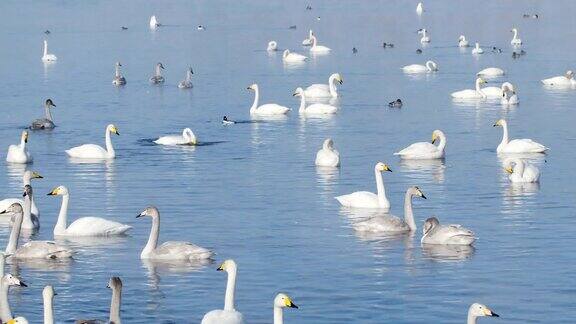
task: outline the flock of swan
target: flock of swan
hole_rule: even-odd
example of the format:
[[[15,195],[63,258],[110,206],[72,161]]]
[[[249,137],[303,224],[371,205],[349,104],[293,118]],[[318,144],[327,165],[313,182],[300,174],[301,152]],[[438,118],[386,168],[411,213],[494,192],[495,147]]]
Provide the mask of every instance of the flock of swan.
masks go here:
[[[24,317],[13,317],[8,300],[9,289],[13,286],[27,286],[24,282],[15,276],[4,273],[4,261],[12,259],[29,259],[50,260],[71,258],[75,252],[64,244],[48,241],[31,240],[21,245],[19,241],[22,232],[37,232],[40,228],[40,212],[35,203],[32,180],[43,178],[38,172],[24,171],[22,197],[0,200],[0,217],[5,217],[12,226],[5,252],[0,254],[0,316],[3,323],[28,323]],[[413,185],[406,190],[404,202],[404,215],[400,217],[389,214],[391,203],[386,194],[383,173],[392,171],[387,163],[377,162],[374,167],[376,193],[369,191],[358,191],[334,197],[343,208],[360,209],[375,209],[385,212],[387,216],[370,218],[357,223],[354,229],[365,232],[392,233],[417,232],[418,226],[413,209],[413,198],[427,199],[422,189]],[[159,242],[161,213],[155,206],[149,206],[135,217],[140,218],[150,217],[151,221],[149,237],[140,254],[142,260],[194,262],[214,258],[214,252],[190,242],[178,241]],[[514,183],[539,182],[540,170],[523,157],[530,154],[546,154],[548,147],[529,139],[510,139],[507,121],[501,118],[493,126],[503,128],[502,140],[496,148],[496,153],[505,157],[503,169],[509,174],[508,179]],[[53,233],[54,238],[69,237],[113,236],[126,234],[133,227],[119,222],[99,217],[84,217],[68,220],[70,193],[66,186],[60,185],[49,192],[48,196],[62,196],[61,206]],[[315,84],[295,89],[292,95],[300,99],[299,114],[312,116],[334,114],[340,109],[329,101],[339,97],[338,88],[343,82],[341,73],[333,73],[326,84]],[[507,81],[496,87],[483,87],[487,78],[498,78],[506,75],[505,71],[496,67],[490,67],[476,73],[475,88],[452,92],[453,100],[500,100],[503,105],[517,105],[519,101],[515,86]],[[476,239],[474,232],[460,225],[442,224],[437,217],[430,217],[423,221],[421,243],[437,245],[473,245]],[[217,270],[228,273],[223,308],[207,312],[202,320],[203,324],[221,324],[244,323],[244,317],[235,307],[235,290],[238,267],[234,260],[225,260]],[[438,129],[432,132],[431,141],[413,143],[395,153],[401,160],[437,160],[446,158],[447,135]],[[84,144],[64,151],[71,158],[99,161],[117,158],[111,136],[120,134],[117,126],[110,124],[105,127],[104,147],[96,144]],[[288,114],[292,109],[275,103],[260,104],[260,85],[252,84],[247,89],[254,92],[254,101],[249,110],[251,116],[276,116]],[[26,130],[21,133],[20,143],[8,146],[6,162],[18,164],[30,164],[34,159],[27,146],[31,134]],[[341,166],[340,152],[335,148],[333,140],[327,137],[313,162],[319,167],[336,168]],[[112,293],[109,323],[121,324],[120,308],[122,280],[113,276],[108,283]],[[159,145],[198,145],[198,138],[190,128],[185,128],[181,134],[162,136],[153,141]],[[29,127],[30,131],[56,128],[51,110],[56,106],[50,98],[44,102],[44,117],[34,120]],[[279,292],[273,300],[274,324],[283,323],[283,308],[298,308],[288,295]],[[52,286],[46,286],[43,291],[44,307],[44,323],[54,323],[53,300],[56,294]],[[440,70],[438,64],[429,59],[425,64],[413,64],[401,67],[406,74],[436,73]],[[575,87],[574,72],[568,71],[565,75],[541,80],[544,85],[557,87]],[[329,53],[331,49],[318,43],[317,37],[311,29],[301,45],[309,47],[310,54]],[[468,313],[468,324],[474,324],[479,316],[499,316],[483,304],[471,304]],[[285,48],[281,57],[285,63],[301,63],[309,58]],[[164,67],[159,61],[155,66],[153,75],[149,78],[150,84],[162,84],[166,81],[162,73]],[[123,64],[116,62],[112,85],[123,87],[127,82],[120,69]],[[187,68],[185,78],[177,86],[183,89],[192,88],[193,68]],[[58,61],[56,55],[48,53],[48,44],[45,40],[42,61],[48,63]],[[431,43],[430,31],[423,28],[418,31],[421,45]],[[517,28],[512,28],[513,37],[510,43],[516,48],[523,44]],[[465,35],[460,35],[457,45],[461,48],[470,47]],[[266,50],[272,52],[279,50],[277,41],[270,41]],[[150,29],[156,29],[162,26],[153,15],[150,20]],[[471,53],[478,55],[484,53],[478,42]],[[426,11],[420,2],[415,10],[419,16]],[[235,123],[224,116],[223,124]],[[93,323],[80,319],[77,323]]]

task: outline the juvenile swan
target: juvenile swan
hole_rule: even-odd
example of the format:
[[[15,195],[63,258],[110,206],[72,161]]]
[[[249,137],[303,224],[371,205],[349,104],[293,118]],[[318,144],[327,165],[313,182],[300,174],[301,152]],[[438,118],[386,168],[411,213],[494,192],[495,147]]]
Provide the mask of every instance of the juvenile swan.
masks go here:
[[[387,197],[381,172],[387,171],[392,173],[392,170],[386,164],[379,162],[374,166],[374,171],[377,187],[377,194],[365,191],[360,191],[345,195],[335,197],[342,206],[354,208],[377,208],[385,210],[390,210],[390,203]]]
[[[54,236],[105,236],[122,235],[133,227],[117,222],[98,217],[86,217],[78,218],[69,225],[67,221],[69,201],[70,197],[68,189],[64,186],[58,186],[48,193],[49,196],[62,196],[62,201],[60,210],[56,224],[53,231]]]
[[[184,80],[180,81],[178,85],[178,88],[183,89],[188,89],[193,87],[192,80],[193,71],[192,67],[189,67],[186,72],[186,76]]]
[[[160,145],[174,146],[177,145],[195,145],[198,143],[197,138],[190,128],[185,128],[180,135],[169,135],[160,137],[153,142]]]
[[[316,155],[315,164],[316,166],[331,167],[340,167],[340,156],[338,151],[334,148],[332,139],[329,138],[324,141],[322,149],[319,150]]]
[[[519,158],[507,158],[504,163],[506,172],[509,174],[509,180],[513,183],[534,183],[539,181],[540,173],[539,169],[535,166],[524,160]]]
[[[509,140],[507,121],[503,119],[499,119],[493,126],[495,127],[500,126],[503,128],[503,135],[501,143],[497,146],[497,153],[510,153],[514,154],[529,153],[545,153],[548,149],[547,147],[539,143],[535,142],[531,139],[519,139]]]
[[[299,87],[294,92],[293,96],[301,98],[301,102],[299,108],[299,113],[305,115],[320,115],[335,114],[338,110],[338,108],[329,104],[317,103],[312,104],[306,107],[305,91]]]
[[[115,151],[112,145],[110,134],[111,133],[118,135],[120,135],[118,130],[116,126],[110,123],[106,128],[105,133],[105,137],[106,149],[98,145],[94,144],[85,144],[80,146],[74,147],[66,151],[67,155],[73,158],[90,159],[115,159]]]
[[[28,170],[23,173],[23,187],[31,184],[31,179],[42,179],[43,177],[37,172]],[[9,199],[4,199],[0,201],[0,211],[7,209],[11,204],[16,203],[21,203],[19,204],[24,205],[23,199],[15,198],[7,198]],[[31,202],[32,203],[31,214],[37,217],[41,216],[33,198]]]
[[[44,40],[44,45],[43,52],[42,61],[46,63],[50,62],[54,62],[58,60],[57,59],[56,55],[48,53],[48,44],[47,40]]]
[[[480,317],[499,317],[499,315],[495,313],[486,306],[482,304],[477,303],[473,303],[470,307],[468,311],[467,324],[476,324],[477,322],[477,318]]]
[[[9,323],[13,318],[9,303],[8,296],[9,290],[11,286],[28,287],[25,283],[15,276],[11,274],[4,274],[0,280],[0,316],[3,322],[5,321]]]
[[[149,79],[150,83],[155,84],[161,84],[165,82],[165,78],[162,75],[161,70],[165,69],[164,68],[163,64],[160,62],[156,64],[155,69],[154,75]]]
[[[306,97],[311,98],[328,98],[332,97],[334,98],[338,97],[337,87],[336,86],[336,82],[343,85],[343,79],[340,73],[333,73],[329,78],[327,84],[313,84],[307,87],[304,92]]]
[[[461,245],[472,245],[476,239],[473,232],[459,225],[440,225],[440,223],[436,217],[426,219],[423,230],[423,236],[420,243],[427,244]]]
[[[113,324],[121,324],[120,309],[121,311],[121,303],[122,287],[123,285],[121,279],[118,277],[111,277],[108,283],[107,288],[112,289],[112,294],[108,321],[103,321],[98,319],[80,320],[75,321],[76,324]]]
[[[298,309],[297,305],[293,303],[292,299],[287,295],[283,293],[278,293],[280,294],[277,294],[274,300],[274,308],[273,306],[274,312],[274,324],[283,324],[283,308],[293,308]]]
[[[265,104],[258,107],[259,101],[259,88],[257,84],[253,84],[246,89],[254,91],[255,95],[253,104],[250,109],[250,115],[261,115],[265,116],[276,115],[282,115],[287,114],[290,109],[286,107],[276,104]]]
[[[417,73],[425,73],[434,72],[438,71],[438,67],[436,63],[430,60],[425,63],[425,65],[415,64],[409,65],[402,67],[402,70],[406,73],[414,74]]]
[[[148,241],[141,253],[141,259],[148,259],[158,261],[195,261],[208,259],[214,254],[209,250],[198,246],[188,242],[176,241],[168,241],[158,246],[158,242],[160,227],[160,215],[158,209],[155,207],[151,206],[144,209],[136,218],[147,216],[152,218],[152,227]]]
[[[21,141],[19,145],[14,144],[9,146],[7,154],[6,161],[10,163],[24,164],[28,164],[33,162],[33,157],[29,152],[26,146],[28,140],[29,134],[27,131],[23,131],[21,135]]]
[[[126,84],[127,83],[125,77],[121,75],[120,71],[120,67],[122,66],[120,62],[116,62],[115,65],[115,75],[113,79],[112,84],[116,86],[121,86]]]
[[[398,152],[394,153],[394,155],[398,155],[403,159],[439,159],[444,158],[445,154],[446,138],[445,134],[440,130],[435,130],[432,134],[432,139],[431,143],[425,142],[420,142],[412,144]],[[434,143],[439,139],[439,145],[435,147]]]
[[[224,309],[213,310],[205,314],[202,320],[201,324],[244,324],[243,314],[235,310],[235,289],[237,273],[237,266],[234,260],[225,260],[217,270],[220,271],[226,271],[228,275],[225,297]]]
[[[30,126],[30,129],[34,130],[51,129],[55,128],[55,126],[51,112],[51,108],[56,107],[56,106],[51,99],[47,99],[44,106],[45,108],[45,116],[44,118],[40,118],[33,121]]]

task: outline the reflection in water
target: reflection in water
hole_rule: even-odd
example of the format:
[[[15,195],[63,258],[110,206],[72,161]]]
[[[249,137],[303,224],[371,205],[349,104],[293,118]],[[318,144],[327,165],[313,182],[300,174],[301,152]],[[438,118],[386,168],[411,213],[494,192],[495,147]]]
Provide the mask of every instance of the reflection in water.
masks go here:
[[[284,62],[283,65],[284,69],[287,70],[296,70],[304,68],[306,65],[306,61],[301,61],[299,62]]]
[[[53,70],[56,64],[56,61],[46,61],[48,62],[42,61],[43,63],[44,78],[47,82],[49,75],[50,71]]]
[[[23,188],[23,183],[22,181],[24,172],[27,170],[28,165],[26,164],[10,163],[6,163],[7,173],[8,178],[9,182],[9,187],[14,188]]]
[[[68,244],[72,247],[74,251],[78,252],[87,249],[91,249],[96,251],[93,252],[107,252],[103,248],[112,246],[117,245],[122,245],[127,243],[129,237],[126,235],[118,235],[116,236],[88,236],[84,237],[80,236],[56,237],[55,240],[58,244]]]
[[[452,245],[422,244],[422,252],[424,257],[435,261],[446,262],[459,262],[464,261],[470,259],[474,255],[475,249],[473,246],[463,245]]]
[[[213,263],[214,261],[210,259],[204,260],[199,260],[192,262],[182,260],[166,261],[155,261],[147,259],[142,259],[142,265],[147,270],[149,279],[149,286],[155,291],[159,291],[159,287],[161,279],[161,273],[174,274],[183,274],[202,270],[205,267]]]
[[[504,204],[507,210],[513,207],[521,207],[529,202],[525,198],[533,198],[538,192],[540,188],[540,183],[509,183],[506,189],[504,189],[503,196]]]
[[[417,180],[428,179],[431,175],[435,182],[439,183],[443,183],[445,179],[444,173],[445,167],[445,159],[423,160],[417,160],[401,159],[399,166],[404,170],[409,171],[408,176],[413,178]]]
[[[53,272],[57,273],[57,277],[61,283],[65,283],[69,282],[71,278],[70,269],[74,262],[72,258],[52,260],[46,259],[18,259],[8,258],[7,264],[10,268],[5,271],[17,275],[20,273],[22,268],[42,272],[47,272],[45,271]]]
[[[318,187],[321,191],[321,194],[326,205],[330,206],[334,204],[333,199],[335,193],[334,189],[339,179],[340,172],[340,168],[336,167],[328,167],[316,166],[317,179]]]
[[[73,174],[83,181],[94,182],[99,182],[101,179],[101,174],[104,173],[105,184],[108,195],[113,195],[115,191],[115,163],[114,159],[87,159],[69,158],[69,162],[77,167],[73,169],[72,175]]]

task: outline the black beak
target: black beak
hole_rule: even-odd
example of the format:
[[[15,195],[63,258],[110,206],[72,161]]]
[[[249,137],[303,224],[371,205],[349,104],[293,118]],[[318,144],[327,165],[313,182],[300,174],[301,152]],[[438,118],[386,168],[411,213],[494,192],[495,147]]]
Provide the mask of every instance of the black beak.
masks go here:
[[[0,214],[6,214],[7,212],[7,210],[4,210],[0,212]]]
[[[427,197],[423,194],[420,196],[424,199],[427,199]]]
[[[342,80],[341,80],[339,80],[339,84],[341,84],[342,86],[343,82]]]
[[[145,216],[141,213],[137,215],[136,218],[139,218]]]
[[[299,308],[296,304],[292,303],[291,304],[290,308],[294,308],[298,309]]]
[[[251,87],[247,87],[247,90],[251,90]]]
[[[495,313],[493,311],[491,316],[494,317],[499,317],[501,316]]]
[[[22,281],[20,281],[20,285],[19,286],[23,287],[27,287],[29,286]]]
[[[393,170],[389,169],[385,171],[392,172],[392,171]]]

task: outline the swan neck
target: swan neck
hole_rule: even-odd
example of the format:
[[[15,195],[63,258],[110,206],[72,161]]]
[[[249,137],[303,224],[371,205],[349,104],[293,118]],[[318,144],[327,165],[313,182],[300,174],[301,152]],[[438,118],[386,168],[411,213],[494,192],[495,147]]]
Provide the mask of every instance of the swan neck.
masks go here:
[[[21,229],[23,216],[20,212],[19,214],[14,215],[14,220],[11,231],[8,243],[5,252],[5,254],[13,254],[17,251],[18,241]]]
[[[161,69],[159,65],[157,65],[155,70],[155,74],[158,78],[159,77],[161,76]]]
[[[446,136],[444,134],[440,134],[439,137],[439,141],[438,150],[440,151],[444,151],[445,148],[447,143]]]
[[[508,144],[509,140],[509,134],[508,130],[507,123],[504,122],[502,125],[503,129],[503,135],[502,139],[501,144]]]
[[[275,305],[274,308],[274,324],[283,324],[283,312],[282,308]]]
[[[375,175],[377,187],[377,193],[379,205],[382,207],[386,206],[388,200],[386,196],[386,193],[383,181],[383,177],[380,171],[376,170],[375,171]]]
[[[121,300],[121,292],[122,288],[120,287],[116,287],[116,286],[112,288],[112,296],[110,310],[109,322],[116,324],[121,324],[120,316]]]
[[[47,43],[45,40],[44,42],[43,55],[46,56],[48,51],[47,48]]]
[[[54,228],[54,235],[57,235],[62,233],[66,231],[67,227],[67,214],[69,203],[69,194],[66,194],[62,196],[62,201],[60,211],[58,217],[57,222]]]
[[[159,215],[152,218],[152,225],[151,230],[148,241],[142,252],[141,256],[146,256],[156,249],[158,241],[159,234],[160,228],[160,215]]]
[[[9,289],[9,285],[4,283],[4,276],[1,280],[0,289],[0,316],[2,320],[3,321],[7,321],[11,319],[12,319],[12,314],[9,303],[8,296]]]
[[[408,226],[410,230],[415,231],[417,227],[414,219],[412,203],[412,194],[408,191],[405,196],[404,209],[405,217],[405,221]]]
[[[469,312],[467,320],[467,324],[475,324],[477,323],[476,318],[477,320],[477,317]]]
[[[227,311],[231,311],[235,310],[235,303],[234,305],[235,297],[235,289],[237,273],[237,269],[233,267],[228,273],[226,292],[225,299],[224,310]]]
[[[114,157],[115,155],[115,151],[112,144],[110,131],[109,131],[107,127],[106,130],[105,137],[106,149],[109,157]]]
[[[513,31],[513,39],[516,40],[518,39],[518,32],[515,28]]]
[[[486,98],[486,94],[482,91],[481,86],[480,79],[477,79],[476,82],[475,87],[477,92],[484,98]],[[477,46],[478,48],[478,45]]]
[[[254,90],[255,95],[254,98],[253,104],[250,109],[250,112],[253,113],[255,112],[258,106],[259,100],[259,90],[257,86]]]
[[[121,67],[117,66],[115,68],[115,74],[116,78],[120,78],[121,74],[120,73],[120,68]]]
[[[337,92],[335,76],[331,76],[329,79],[329,88],[330,94],[334,97],[335,97],[337,96]]]
[[[300,104],[299,111],[301,113],[305,112],[306,108],[306,104],[304,92],[303,94],[302,92]]]
[[[23,149],[26,147],[26,142],[24,136],[21,137],[20,147]]]
[[[514,173],[516,173],[521,177],[523,177],[524,172],[525,168],[525,164],[523,160],[518,159],[515,161],[516,163],[514,170]]]
[[[47,104],[45,107],[45,115],[46,119],[50,120],[48,121],[53,121],[51,113],[50,108]]]
[[[186,77],[186,81],[189,82],[192,80],[192,73],[189,71],[187,71]]]
[[[54,322],[53,307],[53,297],[48,297],[44,296],[43,300],[44,310],[44,324],[53,324]]]
[[[32,229],[34,226],[32,220],[31,212],[32,202],[32,196],[27,194],[25,198],[24,196],[23,211],[23,218],[22,225],[27,229]]]

